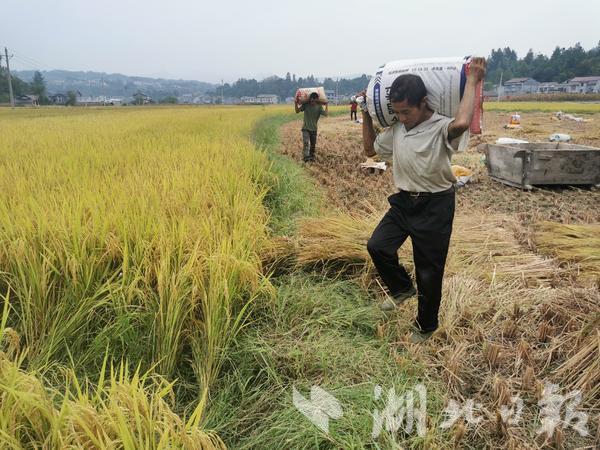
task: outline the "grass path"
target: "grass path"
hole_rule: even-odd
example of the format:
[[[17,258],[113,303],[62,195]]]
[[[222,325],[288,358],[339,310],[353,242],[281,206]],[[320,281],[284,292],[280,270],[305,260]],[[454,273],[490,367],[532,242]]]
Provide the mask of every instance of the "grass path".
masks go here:
[[[433,425],[441,420],[441,385],[427,380],[425,369],[420,363],[399,356],[392,348],[393,336],[384,336],[378,326],[381,317],[369,292],[353,280],[332,278],[322,273],[300,270],[293,270],[278,274],[272,279],[277,291],[276,300],[258,304],[253,314],[254,320],[242,333],[224,371],[226,375],[217,387],[208,427],[216,430],[231,448],[275,448],[338,449],[395,448],[399,445],[441,447],[445,439],[441,430]],[[272,226],[274,234],[292,236],[296,231],[295,218],[318,215],[323,212],[323,191],[315,186],[300,167],[288,158],[279,155],[279,127],[295,116],[268,119],[259,124],[255,132],[257,144],[272,156],[273,170],[279,177],[278,188],[266,196],[272,215]],[[392,387],[401,396],[423,381],[428,387],[427,410],[430,416],[423,435],[387,432],[385,425],[374,436],[373,414],[385,408]],[[310,398],[311,386],[319,386],[335,397],[343,409],[343,417],[330,421],[328,433],[320,430],[298,411],[292,401],[294,387],[305,397]],[[376,398],[376,386],[382,389],[383,395]]]

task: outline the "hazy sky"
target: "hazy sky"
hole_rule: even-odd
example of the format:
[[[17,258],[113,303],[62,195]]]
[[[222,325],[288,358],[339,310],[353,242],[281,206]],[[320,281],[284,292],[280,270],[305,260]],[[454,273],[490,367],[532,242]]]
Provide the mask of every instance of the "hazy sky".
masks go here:
[[[487,56],[492,48],[511,46],[522,57],[530,47],[536,52],[548,54],[558,45],[568,47],[580,42],[587,51],[600,41],[600,1],[568,2],[553,0],[490,1],[480,0],[416,0],[409,2],[405,0],[311,0],[297,1],[273,0],[97,0],[2,0],[0,28],[0,45],[16,55],[11,61],[15,69],[58,69],[115,72],[134,75],[230,82],[240,77],[262,78],[274,74],[284,76],[287,71],[298,75],[337,76],[371,73],[382,63],[397,59],[475,54]]]

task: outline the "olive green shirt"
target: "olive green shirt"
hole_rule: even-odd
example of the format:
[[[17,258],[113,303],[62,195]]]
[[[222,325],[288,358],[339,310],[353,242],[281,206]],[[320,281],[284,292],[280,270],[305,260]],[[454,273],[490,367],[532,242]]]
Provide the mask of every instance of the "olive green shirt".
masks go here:
[[[304,111],[304,120],[302,130],[306,130],[310,131],[317,132],[317,123],[321,115],[328,116],[322,105],[318,104],[312,105],[310,103],[306,103],[300,107],[300,111]]]

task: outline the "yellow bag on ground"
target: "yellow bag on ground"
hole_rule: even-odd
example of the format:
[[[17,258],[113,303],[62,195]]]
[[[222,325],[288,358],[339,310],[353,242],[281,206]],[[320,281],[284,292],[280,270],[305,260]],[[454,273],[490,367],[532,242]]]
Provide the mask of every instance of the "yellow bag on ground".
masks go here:
[[[453,174],[457,180],[455,184],[457,187],[461,187],[468,183],[472,176],[473,172],[469,169],[462,166],[456,165],[452,165],[451,168]]]

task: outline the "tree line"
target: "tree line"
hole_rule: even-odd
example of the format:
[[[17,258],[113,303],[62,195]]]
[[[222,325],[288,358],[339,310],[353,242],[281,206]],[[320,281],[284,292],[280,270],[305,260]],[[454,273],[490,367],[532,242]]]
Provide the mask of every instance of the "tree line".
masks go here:
[[[21,95],[35,95],[38,99],[38,104],[43,105],[51,104],[51,102],[47,95],[46,84],[43,76],[40,71],[36,71],[31,82],[26,82],[22,80],[14,75],[11,75],[13,94],[15,98]],[[0,71],[0,103],[5,103],[10,102],[7,70],[3,67]],[[68,104],[75,104],[75,92],[68,92]]]
[[[535,53],[531,48],[524,57],[519,58],[515,50],[509,47],[493,49],[487,59],[488,63],[488,69],[486,79],[486,89],[502,81],[517,77],[530,77],[542,82],[548,82],[552,81],[561,82],[577,76],[600,76],[600,40],[596,46],[587,51],[578,43],[571,47],[566,48],[557,46],[550,56],[539,53]],[[323,86],[327,89],[336,90],[340,94],[346,95],[356,93],[366,88],[370,77],[366,75],[349,79],[342,79],[325,78],[322,82],[311,75],[305,78],[294,76],[288,72],[285,78],[273,76],[260,81],[242,78],[232,84],[225,84],[208,93],[219,97],[221,93],[226,97],[255,96],[261,94],[274,94],[283,99],[293,96],[298,88],[305,87]]]
[[[364,89],[368,85],[369,78],[364,74],[358,77],[350,79],[341,78],[337,79],[329,77],[322,80],[318,80],[312,75],[297,78],[295,74],[291,74],[288,72],[284,78],[276,76],[269,77],[261,81],[254,79],[248,79],[242,78],[231,84],[227,83],[208,92],[209,95],[231,97],[255,96],[261,94],[273,94],[278,96],[283,99],[294,96],[298,88],[307,87],[323,86],[327,90],[332,90],[336,91],[340,94],[350,94],[358,92]]]
[[[493,50],[488,58],[488,67],[486,81],[489,85],[499,83],[501,76],[503,82],[516,77],[524,77],[533,78],[540,82],[563,82],[574,77],[587,76],[600,76],[600,40],[596,46],[587,51],[578,43],[571,47],[567,48],[557,46],[549,57],[542,54],[535,54],[531,48],[523,58],[518,58],[516,52],[509,47]]]
[[[515,77],[530,77],[542,82],[554,81],[559,82],[578,76],[600,76],[600,40],[596,46],[587,51],[579,43],[567,48],[557,46],[550,56],[539,53],[535,54],[531,48],[524,57],[519,58],[516,52],[509,47],[493,49],[488,57],[488,69],[486,79],[486,88],[489,89],[494,85]],[[330,77],[320,80],[311,75],[304,77],[298,77],[288,72],[285,77],[272,76],[262,80],[241,78],[232,84],[226,83],[208,92],[209,95],[231,97],[255,96],[261,94],[276,94],[282,99],[294,96],[297,89],[303,87],[324,86],[325,89],[337,91],[341,95],[349,95],[363,90],[368,85],[369,77],[364,74],[358,77],[334,79]],[[31,94],[38,96],[40,105],[49,103],[43,76],[40,72],[35,72],[32,82],[28,83],[13,75],[12,80],[14,95]],[[6,68],[0,69],[0,103],[9,102],[8,86]],[[163,94],[171,100],[178,95],[175,91]]]

